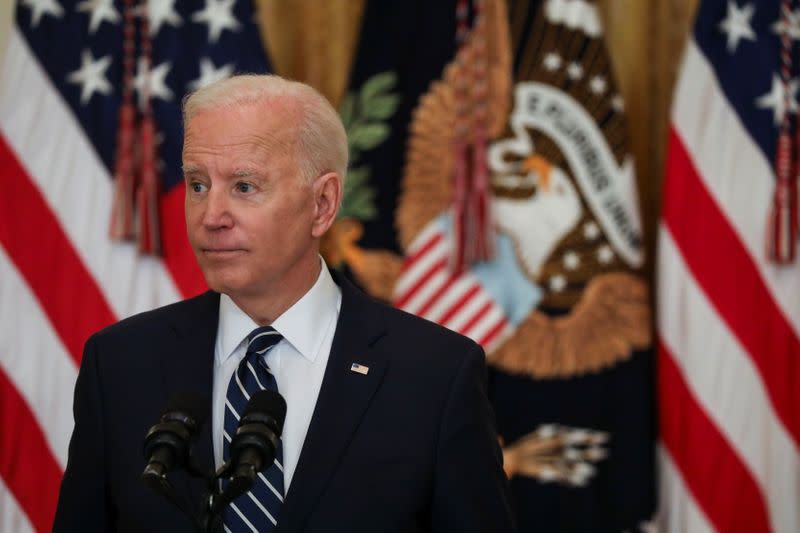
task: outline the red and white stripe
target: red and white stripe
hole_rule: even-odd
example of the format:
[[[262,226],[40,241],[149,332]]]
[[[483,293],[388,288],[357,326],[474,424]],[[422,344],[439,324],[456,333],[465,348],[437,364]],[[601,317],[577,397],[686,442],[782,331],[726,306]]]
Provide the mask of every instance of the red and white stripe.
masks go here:
[[[689,42],[675,96],[669,142],[658,253],[658,396],[661,443],[660,522],[666,532],[735,531],[800,532],[800,268],[771,264],[763,250],[775,181],[772,166],[751,139],[722,92],[708,62],[694,42]]]
[[[12,28],[0,80],[0,187],[5,193],[0,195],[0,531],[50,531],[72,426],[72,396],[83,344],[90,334],[120,318],[203,291],[204,284],[185,239],[181,187],[176,187],[162,201],[164,258],[139,257],[133,244],[111,243],[108,234],[113,181],[80,126],[17,29]]]
[[[697,533],[709,533],[714,532],[706,517],[691,498],[688,490],[673,463],[669,454],[660,446],[657,450],[658,461],[661,466],[658,491],[660,508],[663,522],[669,523],[673,531],[683,531]]]
[[[489,353],[503,342],[513,330],[502,309],[485,289],[477,277],[468,270],[455,275],[450,272],[449,261],[453,246],[440,221],[434,220],[414,240],[408,250],[401,274],[395,286],[394,304],[399,308],[437,323],[473,339]]]

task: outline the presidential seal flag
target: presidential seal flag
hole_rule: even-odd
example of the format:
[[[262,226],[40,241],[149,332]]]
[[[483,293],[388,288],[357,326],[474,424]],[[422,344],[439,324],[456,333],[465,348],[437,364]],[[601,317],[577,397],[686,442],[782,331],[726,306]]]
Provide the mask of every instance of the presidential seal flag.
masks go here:
[[[265,72],[269,67],[248,0],[208,0],[195,2],[120,0],[23,0],[16,8],[16,20],[8,36],[7,50],[0,79],[0,175],[4,192],[0,197],[0,531],[50,531],[72,426],[72,396],[84,341],[93,332],[121,318],[201,292],[206,287],[184,234],[180,104],[183,93],[239,71]]]
[[[644,256],[634,168],[623,101],[614,81],[596,5],[588,0],[547,0],[537,4],[488,0],[473,2],[470,28],[460,33],[458,52],[418,103],[412,119],[395,222],[404,259],[392,293],[397,306],[467,335],[485,347],[492,370],[491,391],[521,531],[623,531],[646,527],[654,507],[651,330],[647,284],[639,272]]]
[[[638,271],[644,261],[634,175],[623,102],[615,86],[596,7],[582,0],[540,2],[462,1],[449,2],[367,2],[351,85],[340,109],[353,153],[341,213],[323,250],[328,264],[341,268],[371,294],[471,337],[485,347],[491,364],[490,387],[514,495],[518,521],[522,531],[633,531],[651,516],[654,504],[651,332],[647,288]]]
[[[687,44],[673,102],[659,234],[657,331],[658,337],[660,516],[664,532],[744,531],[785,533],[800,531],[800,265],[797,255],[798,161],[797,93],[800,68],[800,3],[793,1],[704,0],[700,5],[693,32]]]

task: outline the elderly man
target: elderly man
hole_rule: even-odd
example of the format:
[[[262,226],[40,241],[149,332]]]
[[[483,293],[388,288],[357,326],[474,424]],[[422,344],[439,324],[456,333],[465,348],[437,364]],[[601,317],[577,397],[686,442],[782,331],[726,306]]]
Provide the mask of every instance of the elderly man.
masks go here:
[[[287,402],[287,417],[275,462],[259,477],[250,492],[233,501],[223,516],[226,531],[452,531],[499,532],[512,530],[504,473],[486,392],[484,353],[475,343],[428,322],[377,303],[328,270],[319,255],[319,241],[335,220],[348,158],[346,135],[337,114],[322,96],[308,86],[273,76],[237,76],[196,91],[185,100],[183,165],[186,185],[185,211],[189,239],[211,290],[201,296],[124,320],[94,335],[86,345],[75,394],[75,425],[55,523],[55,531],[189,531],[192,523],[138,480],[145,465],[141,450],[143,437],[174,391],[200,390],[209,398],[209,420],[200,430],[193,456],[207,468],[223,464],[244,403],[257,389],[277,389]],[[199,503],[204,484],[178,472],[174,479],[178,492]]]

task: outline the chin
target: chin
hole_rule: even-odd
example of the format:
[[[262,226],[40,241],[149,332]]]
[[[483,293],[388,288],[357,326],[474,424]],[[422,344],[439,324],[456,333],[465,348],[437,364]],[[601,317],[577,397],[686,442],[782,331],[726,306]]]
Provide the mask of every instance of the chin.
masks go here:
[[[205,277],[208,287],[213,291],[230,295],[246,291],[251,284],[249,281],[242,276],[238,276],[231,273],[221,272],[204,272]]]

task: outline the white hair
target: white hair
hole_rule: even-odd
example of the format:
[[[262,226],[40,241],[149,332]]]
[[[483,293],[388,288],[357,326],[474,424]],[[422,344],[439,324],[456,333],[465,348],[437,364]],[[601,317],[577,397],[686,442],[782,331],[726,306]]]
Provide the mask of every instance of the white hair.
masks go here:
[[[325,97],[309,85],[272,75],[243,74],[220,80],[187,95],[183,102],[183,119],[184,129],[195,115],[204,110],[239,107],[267,102],[275,98],[288,97],[299,105],[301,117],[297,127],[297,157],[302,175],[309,182],[327,172],[337,172],[344,181],[348,162],[348,151],[347,136],[339,115]]]

